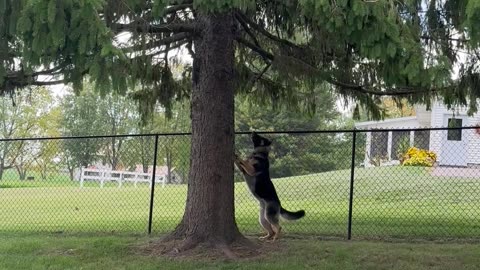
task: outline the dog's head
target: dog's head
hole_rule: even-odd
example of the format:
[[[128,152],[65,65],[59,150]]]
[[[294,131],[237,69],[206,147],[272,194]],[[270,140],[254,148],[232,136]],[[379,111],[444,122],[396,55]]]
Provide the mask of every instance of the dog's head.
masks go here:
[[[272,141],[266,138],[259,135],[255,132],[252,132],[251,138],[252,138],[253,145],[255,149],[260,148],[264,148],[268,150],[270,145],[272,144]]]

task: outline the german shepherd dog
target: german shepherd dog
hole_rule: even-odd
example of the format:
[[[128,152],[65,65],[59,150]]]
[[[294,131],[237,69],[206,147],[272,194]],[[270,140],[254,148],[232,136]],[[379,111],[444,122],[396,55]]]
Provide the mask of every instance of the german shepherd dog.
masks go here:
[[[301,218],[305,215],[305,211],[301,210],[296,212],[291,212],[286,210],[282,207],[274,186],[269,174],[269,159],[268,157],[272,141],[259,135],[253,131],[251,138],[253,143],[254,149],[253,153],[244,160],[235,155],[235,163],[238,168],[243,174],[249,188],[254,197],[258,200],[260,205],[259,219],[260,225],[266,230],[267,235],[259,238],[274,241],[278,238],[281,231],[281,227],[279,223],[279,217],[289,220],[296,220]]]

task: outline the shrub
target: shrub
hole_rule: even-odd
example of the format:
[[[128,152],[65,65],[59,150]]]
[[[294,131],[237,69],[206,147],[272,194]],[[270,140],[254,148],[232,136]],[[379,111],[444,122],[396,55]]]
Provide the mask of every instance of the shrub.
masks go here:
[[[404,158],[402,162],[402,165],[407,166],[419,166],[432,167],[433,165],[436,161],[437,157],[435,153],[434,152],[423,149],[419,149],[415,147],[412,147],[408,149],[408,151],[404,154]]]

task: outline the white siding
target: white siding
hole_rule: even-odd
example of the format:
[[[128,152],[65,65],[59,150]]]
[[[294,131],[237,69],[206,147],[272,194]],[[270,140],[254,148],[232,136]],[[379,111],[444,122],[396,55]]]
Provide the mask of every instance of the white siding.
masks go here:
[[[425,105],[416,105],[414,106],[415,110],[415,114],[419,123],[420,126],[423,127],[430,127],[431,125],[431,111],[427,111]]]
[[[480,164],[480,136],[472,128],[471,130],[464,130],[462,136],[466,140],[468,151],[467,164]],[[453,110],[448,110],[444,105],[439,103],[435,103],[432,108],[431,121],[432,127],[445,127],[444,120],[445,115],[453,116],[454,114]],[[440,166],[441,164],[441,157],[442,155],[441,150],[442,140],[446,135],[447,131],[431,131],[430,138],[430,150],[434,151],[439,157]],[[468,117],[466,108],[459,108],[455,110],[455,115],[467,116],[467,118],[466,122],[462,124],[465,126],[472,126],[476,125],[480,123],[480,114],[477,113],[470,117]]]
[[[437,154],[437,158],[441,159],[442,151],[441,152],[442,139],[444,135],[444,131],[431,131],[430,134],[430,151],[432,151]],[[432,108],[431,119],[431,127],[443,127],[443,109],[440,104],[434,104]],[[441,162],[440,159],[439,162]]]

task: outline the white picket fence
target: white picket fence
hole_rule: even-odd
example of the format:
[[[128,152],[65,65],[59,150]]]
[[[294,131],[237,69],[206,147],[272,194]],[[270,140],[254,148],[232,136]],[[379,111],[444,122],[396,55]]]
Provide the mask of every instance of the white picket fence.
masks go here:
[[[85,181],[91,181],[100,182],[100,187],[103,189],[105,182],[117,182],[119,188],[122,187],[122,184],[127,182],[130,183],[134,183],[134,186],[137,187],[137,183],[149,183],[150,189],[152,184],[152,173],[146,173],[126,171],[120,171],[100,169],[92,169],[82,168],[80,176],[80,187],[83,187]],[[162,183],[162,187],[165,187],[166,183],[166,175],[157,175],[155,178],[155,183]]]

